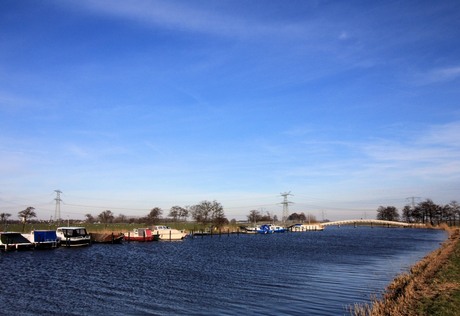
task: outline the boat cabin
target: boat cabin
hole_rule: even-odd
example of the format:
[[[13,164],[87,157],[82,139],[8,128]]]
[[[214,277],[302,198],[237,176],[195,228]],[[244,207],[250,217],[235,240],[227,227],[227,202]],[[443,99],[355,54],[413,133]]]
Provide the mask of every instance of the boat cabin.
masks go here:
[[[87,232],[85,227],[58,227],[56,231],[57,237],[59,237],[61,246],[85,246],[90,245],[91,241],[91,236]]]
[[[18,232],[0,232],[0,250],[8,251],[9,250],[24,250],[31,249],[35,246],[29,240],[20,233]]]

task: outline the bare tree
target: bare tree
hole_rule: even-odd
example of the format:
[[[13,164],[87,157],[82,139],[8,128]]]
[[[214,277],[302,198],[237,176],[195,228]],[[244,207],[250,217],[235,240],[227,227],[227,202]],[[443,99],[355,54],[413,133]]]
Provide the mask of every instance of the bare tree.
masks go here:
[[[377,219],[380,220],[397,221],[399,218],[399,214],[397,208],[393,206],[389,206],[385,207],[381,206],[377,209]]]
[[[248,216],[247,215],[248,222],[253,223],[258,223],[256,222],[260,221],[261,215],[259,211],[257,210],[251,210]]]
[[[214,225],[219,227],[229,222],[225,216],[224,210],[221,204],[216,201],[211,202],[205,200],[196,205],[191,207],[191,213],[194,220],[200,223],[205,224],[213,223]]]
[[[287,220],[301,222],[305,222],[307,219],[307,217],[304,212],[303,212],[299,214],[297,213],[292,213],[292,214],[288,216]]]
[[[408,223],[411,223],[414,215],[413,210],[410,205],[405,205],[402,211],[402,220]]]
[[[429,220],[429,224],[434,225],[434,221],[437,217],[437,214],[439,211],[440,206],[436,204],[430,199],[426,199],[426,200],[419,203],[416,207],[420,212],[422,216],[422,222],[425,223]]]
[[[212,206],[212,202],[208,201],[203,201],[198,204],[191,207],[191,213],[192,217],[196,222],[204,224],[208,224],[210,222],[211,218]]]
[[[182,217],[184,217],[184,214],[188,212],[185,208],[178,206],[174,206],[170,208],[169,216],[174,220],[172,221],[176,221]]]
[[[0,220],[3,226],[3,230],[5,231],[7,230],[6,226],[7,228],[7,224],[8,218],[12,215],[9,213],[1,213],[0,216]]]
[[[126,223],[128,221],[127,217],[123,214],[119,214],[116,218],[115,216],[114,222],[121,223]]]
[[[154,224],[158,221],[160,217],[163,212],[162,208],[156,207],[154,208],[153,208],[147,216],[146,219],[148,224]]]
[[[449,203],[449,204],[452,210],[453,216],[454,225],[455,227],[456,223],[457,218],[460,225],[460,206],[458,202],[454,200]]]
[[[89,214],[85,214],[86,220],[86,222],[90,224],[94,223],[95,220],[93,216],[91,215],[93,214],[87,213]]]
[[[215,226],[220,228],[221,227],[226,224],[228,224],[228,220],[225,215],[223,207],[219,202],[213,201],[212,206],[212,215],[211,213],[212,222]]]
[[[32,207],[27,207],[26,209],[21,211],[18,213],[18,217],[21,218],[22,223],[23,221],[22,232],[24,232],[26,223],[27,223],[28,219],[35,217],[36,217],[35,209]]]
[[[189,216],[190,208],[190,206],[186,206],[182,208],[180,208],[179,213],[179,218],[183,220],[184,221],[186,221],[188,216]]]
[[[110,210],[106,210],[104,211],[98,215],[98,219],[99,219],[101,223],[103,223],[105,228],[107,227],[108,223],[110,223],[112,222],[114,218],[114,214]]]

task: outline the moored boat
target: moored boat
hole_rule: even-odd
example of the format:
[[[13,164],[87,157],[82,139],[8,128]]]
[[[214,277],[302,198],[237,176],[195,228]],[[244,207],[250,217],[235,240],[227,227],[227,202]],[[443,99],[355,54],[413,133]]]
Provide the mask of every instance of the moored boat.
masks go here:
[[[144,242],[157,241],[159,240],[159,236],[154,235],[151,229],[147,228],[136,228],[124,235],[124,239],[129,242],[130,241]]]
[[[245,227],[245,232],[249,234],[265,234],[280,233],[285,232],[288,230],[286,228],[281,226],[270,224],[264,224],[262,225],[258,225],[250,227]]]
[[[274,233],[283,233],[287,231],[288,230],[284,227],[276,225],[270,225],[270,229],[273,230]]]
[[[0,232],[0,250],[8,251],[11,250],[26,250],[33,249],[34,246],[32,242],[31,242],[19,232]]]
[[[58,247],[60,239],[57,236],[56,231],[52,230],[34,230],[29,234],[23,234],[23,236],[27,238],[34,246],[34,248],[39,249],[52,249]]]
[[[70,247],[83,246],[87,246],[91,244],[91,237],[88,233],[85,227],[58,227],[56,231],[56,235],[60,240],[60,246]]]
[[[290,225],[289,230],[292,232],[296,232],[315,231],[321,231],[325,228],[321,225],[319,224],[295,224],[291,226]]]
[[[123,233],[116,234],[112,233],[91,233],[91,239],[93,243],[115,244],[121,244],[125,237]]]
[[[159,236],[159,240],[165,240],[169,241],[174,240],[180,240],[184,239],[187,235],[186,231],[174,229],[167,226],[154,226],[153,230],[153,234]]]
[[[267,224],[263,225],[261,225],[259,229],[258,231],[257,229],[257,233],[260,234],[270,234],[274,233],[274,230],[271,225]]]
[[[249,227],[245,227],[244,229],[246,233],[250,234],[254,234],[258,233],[259,229],[260,231],[260,226],[256,225],[256,226]]]

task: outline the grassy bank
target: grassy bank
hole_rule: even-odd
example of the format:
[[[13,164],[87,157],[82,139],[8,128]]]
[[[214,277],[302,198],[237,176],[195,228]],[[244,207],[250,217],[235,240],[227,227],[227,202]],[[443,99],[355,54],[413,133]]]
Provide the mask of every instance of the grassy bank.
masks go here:
[[[460,308],[460,231],[458,229],[450,231],[450,235],[447,241],[443,243],[440,248],[431,253],[411,268],[410,273],[399,275],[388,287],[380,300],[375,299],[372,305],[355,305],[351,312],[352,314],[357,316],[370,315],[375,316],[388,315],[390,316],[409,315],[458,315]]]

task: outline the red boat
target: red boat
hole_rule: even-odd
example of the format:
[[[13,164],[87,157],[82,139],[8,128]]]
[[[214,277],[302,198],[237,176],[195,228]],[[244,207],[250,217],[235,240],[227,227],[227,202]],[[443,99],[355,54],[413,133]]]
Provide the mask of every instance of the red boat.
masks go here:
[[[153,234],[151,229],[147,228],[136,228],[131,231],[125,234],[124,240],[129,242],[132,241],[145,242],[154,241],[158,241],[159,239],[159,235],[155,235]]]

